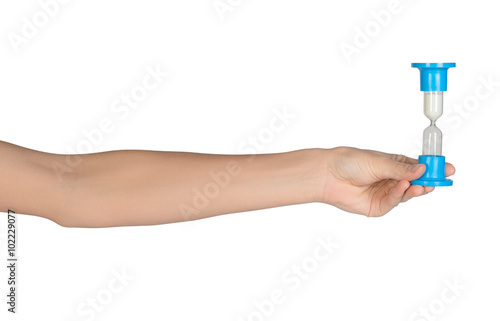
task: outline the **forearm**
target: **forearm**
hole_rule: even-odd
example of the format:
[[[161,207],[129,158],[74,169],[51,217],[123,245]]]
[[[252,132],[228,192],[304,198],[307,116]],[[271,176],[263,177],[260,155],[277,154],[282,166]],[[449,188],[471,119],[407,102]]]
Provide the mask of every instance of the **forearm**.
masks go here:
[[[88,226],[94,227],[107,226],[159,224],[203,218],[221,214],[246,211],[279,206],[319,201],[321,197],[322,183],[323,151],[319,149],[310,149],[283,153],[251,156],[245,155],[216,155],[173,152],[126,150],[84,155],[81,163],[64,183],[62,210],[58,219],[61,224],[67,226]]]

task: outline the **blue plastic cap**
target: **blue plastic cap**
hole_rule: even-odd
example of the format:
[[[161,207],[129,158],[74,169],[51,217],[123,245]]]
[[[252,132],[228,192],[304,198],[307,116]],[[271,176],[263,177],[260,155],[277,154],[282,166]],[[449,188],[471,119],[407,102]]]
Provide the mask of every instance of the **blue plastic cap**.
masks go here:
[[[447,72],[448,68],[456,67],[456,63],[412,63],[410,67],[418,68],[420,71],[420,91],[447,91]]]
[[[443,156],[424,155],[420,155],[418,161],[421,164],[426,164],[426,170],[422,176],[419,179],[411,181],[411,184],[415,185],[428,186],[453,186],[453,180],[445,178],[445,157]]]

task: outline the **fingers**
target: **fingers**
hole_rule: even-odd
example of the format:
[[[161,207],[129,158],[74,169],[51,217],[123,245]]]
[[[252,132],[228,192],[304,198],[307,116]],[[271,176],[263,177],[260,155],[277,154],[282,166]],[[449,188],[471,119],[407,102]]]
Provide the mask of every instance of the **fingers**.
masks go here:
[[[402,200],[404,196],[406,190],[410,187],[410,182],[403,180],[401,180],[393,187],[387,196],[381,201],[380,210],[380,214],[384,214],[388,212],[399,204]]]
[[[432,186],[430,186],[411,185],[406,191],[405,194],[402,199],[402,202],[405,202],[415,197],[421,196],[427,194],[431,192],[436,188]],[[448,163],[446,163],[445,168],[445,176],[447,177],[455,174],[455,168],[452,164]]]
[[[404,155],[402,155],[390,154],[391,159],[392,159],[399,162],[410,164],[418,164],[418,160],[413,158],[408,157]]]
[[[404,155],[387,153],[379,151],[373,150],[368,150],[368,151],[383,157],[397,161],[409,164],[417,164],[418,160],[414,158],[408,157]],[[453,165],[449,163],[446,163],[446,176],[452,175],[455,173],[455,169]]]
[[[408,157],[404,155],[400,154],[393,154],[377,151],[371,151],[385,158],[394,160],[395,161],[410,164],[417,164],[418,162],[418,160],[414,158]]]
[[[413,198],[428,194],[434,191],[435,187],[429,186],[411,185],[410,181],[420,178],[424,173],[427,167],[423,164],[419,164],[417,160],[401,155],[388,154],[380,152],[374,152],[370,154],[371,167],[373,170],[373,174],[380,180],[386,179],[394,181],[389,193],[384,196],[379,202],[379,214],[383,215],[402,202],[406,202]],[[445,176],[447,177],[455,174],[455,168],[451,163],[446,163],[445,168]]]
[[[404,159],[406,162],[397,161],[397,160],[386,158],[377,158],[375,166],[375,175],[380,179],[386,179],[405,180],[410,181],[418,178],[422,176],[426,168],[424,164],[420,164],[414,163],[412,164],[407,162],[413,162],[410,158]]]
[[[411,181],[411,180],[419,178],[425,171],[425,165],[421,164],[416,167],[411,166],[419,164],[417,159],[412,158],[402,155],[391,154],[380,152],[376,152],[380,157],[382,163],[380,177],[383,178],[395,179],[399,180],[404,179]],[[451,164],[446,162],[445,169],[445,177],[451,176],[455,174],[455,167]]]
[[[433,191],[434,187],[429,186],[411,185],[410,181],[404,180],[400,180],[392,187],[390,191],[380,202],[380,206],[378,214],[372,216],[378,216],[383,215],[391,210],[399,204],[407,201],[415,197],[427,194]]]
[[[455,168],[452,164],[448,163],[446,163],[445,168],[445,176],[447,177],[455,174]]]
[[[405,192],[403,197],[402,198],[402,202],[405,202],[415,197],[421,196],[427,194],[431,192],[436,188],[432,186],[430,186],[411,185]]]
[[[382,215],[390,211],[400,203],[405,202],[415,197],[427,194],[433,191],[435,187],[415,185],[411,185],[409,181],[401,180],[396,184],[382,202],[381,205],[380,211]]]

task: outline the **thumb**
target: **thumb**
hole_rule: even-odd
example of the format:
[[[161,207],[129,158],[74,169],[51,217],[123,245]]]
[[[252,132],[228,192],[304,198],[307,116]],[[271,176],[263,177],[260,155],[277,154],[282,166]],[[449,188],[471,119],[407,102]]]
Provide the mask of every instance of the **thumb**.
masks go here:
[[[394,160],[393,159],[381,158],[378,170],[375,174],[381,179],[386,179],[405,180],[409,181],[417,179],[423,175],[425,171],[426,167],[424,164],[410,164]]]

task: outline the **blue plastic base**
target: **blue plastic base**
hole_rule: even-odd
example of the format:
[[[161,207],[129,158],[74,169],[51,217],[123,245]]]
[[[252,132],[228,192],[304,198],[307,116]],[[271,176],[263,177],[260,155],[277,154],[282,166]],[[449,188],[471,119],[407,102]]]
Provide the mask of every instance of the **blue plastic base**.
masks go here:
[[[419,179],[411,181],[411,184],[415,185],[428,186],[453,186],[453,181],[445,177],[445,156],[421,155],[420,154],[418,162],[426,165],[426,170],[422,176]]]
[[[427,180],[418,179],[416,180],[411,181],[412,186],[413,185],[430,186],[451,186],[453,185],[453,181],[451,179],[437,180]]]

